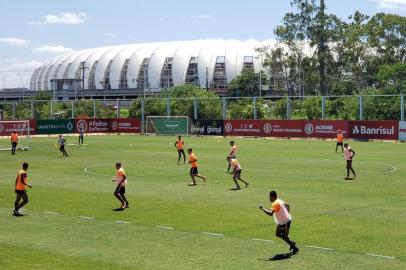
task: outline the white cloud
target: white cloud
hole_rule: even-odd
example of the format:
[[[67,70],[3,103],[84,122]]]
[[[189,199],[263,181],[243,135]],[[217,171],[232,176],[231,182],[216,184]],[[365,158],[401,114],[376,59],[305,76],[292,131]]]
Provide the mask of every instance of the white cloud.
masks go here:
[[[198,14],[196,15],[192,15],[191,18],[194,19],[209,19],[211,16],[211,14]]]
[[[27,46],[31,43],[29,42],[31,41],[23,39],[19,38],[6,37],[2,37],[1,39],[0,37],[0,43],[3,43],[15,46]]]
[[[41,63],[35,60],[25,61],[18,58],[4,58],[0,57],[0,71],[4,71],[0,73],[0,79],[1,81],[0,88],[29,87],[29,81],[34,69],[38,67]]]
[[[64,12],[57,15],[50,14],[43,16],[43,20],[35,22],[30,22],[30,24],[38,25],[53,24],[81,24],[85,23],[85,21],[89,19],[89,16],[83,12],[79,13],[72,13]]]
[[[377,7],[380,9],[394,10],[399,9],[406,9],[406,0],[372,0],[377,3]]]
[[[107,37],[114,37],[118,36],[114,33],[110,32],[107,32],[103,34]]]
[[[38,53],[44,53],[59,54],[73,51],[73,49],[71,48],[67,48],[61,45],[42,45],[44,46],[34,48],[33,51],[33,52]]]

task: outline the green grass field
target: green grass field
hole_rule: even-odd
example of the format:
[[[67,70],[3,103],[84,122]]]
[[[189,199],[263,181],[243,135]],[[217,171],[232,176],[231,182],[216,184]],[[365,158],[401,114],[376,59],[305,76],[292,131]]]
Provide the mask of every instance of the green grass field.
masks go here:
[[[384,143],[351,143],[356,155],[354,163],[358,176],[355,182],[344,181],[345,164],[340,155],[334,153],[335,142],[250,139],[235,139],[239,148],[238,159],[243,168],[243,175],[251,184],[249,188],[238,191],[229,191],[234,186],[230,175],[225,173],[229,139],[217,138],[185,138],[186,147],[193,147],[199,160],[200,173],[208,176],[208,183],[189,188],[189,165],[177,166],[177,154],[173,144],[176,137],[112,136],[85,137],[86,146],[67,146],[70,157],[63,160],[54,146],[55,138],[31,138],[31,150],[12,156],[8,152],[0,151],[0,269],[177,269],[359,269],[406,269],[406,144]],[[269,261],[272,256],[288,251],[288,246],[274,236],[275,228],[273,218],[267,216],[258,209],[259,204],[269,207],[268,194],[274,188],[281,198],[290,203],[293,219],[290,237],[298,243],[301,252],[287,260]],[[24,160],[30,163],[29,178],[34,188],[29,191],[30,202],[25,208],[26,216],[19,218],[11,216],[14,199],[14,182],[16,174]],[[133,207],[121,212],[111,211],[120,204],[112,194],[115,187],[111,180],[115,170],[114,165],[117,160],[122,162],[129,179],[126,195]],[[77,138],[70,137],[67,142],[76,143]],[[1,139],[0,144],[4,146],[9,142]],[[390,257],[377,257],[366,254],[381,255]]]

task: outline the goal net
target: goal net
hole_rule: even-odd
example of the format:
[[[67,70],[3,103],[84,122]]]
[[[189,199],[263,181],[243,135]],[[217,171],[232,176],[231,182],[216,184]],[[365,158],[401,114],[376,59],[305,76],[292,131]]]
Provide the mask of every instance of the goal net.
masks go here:
[[[164,116],[146,116],[145,131],[146,134],[167,135],[179,135],[177,134],[188,135],[189,133],[190,125],[191,121],[188,116],[172,116],[168,117]]]
[[[0,143],[0,150],[11,150],[11,144],[10,137],[12,132],[15,131],[18,133],[19,140],[18,141],[17,149],[22,150],[29,150],[30,133],[31,129],[29,120],[11,120],[9,121],[0,121],[0,134],[1,138]]]

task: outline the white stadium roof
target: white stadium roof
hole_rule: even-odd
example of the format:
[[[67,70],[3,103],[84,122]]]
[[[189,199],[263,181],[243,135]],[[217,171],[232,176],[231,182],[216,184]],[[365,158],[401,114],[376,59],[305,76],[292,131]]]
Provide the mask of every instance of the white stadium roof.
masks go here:
[[[260,71],[260,61],[256,49],[265,46],[275,46],[275,40],[269,40],[262,42],[254,40],[241,41],[235,40],[197,40],[193,41],[186,41],[136,44],[119,46],[104,47],[71,52],[48,60],[35,70],[31,78],[30,85],[31,90],[51,90],[51,79],[82,80],[82,67],[84,62],[85,69],[84,84],[84,89],[125,89],[146,88],[153,92],[173,86],[189,83],[204,87],[219,89],[226,89],[228,83],[244,70],[250,69],[256,72]]]

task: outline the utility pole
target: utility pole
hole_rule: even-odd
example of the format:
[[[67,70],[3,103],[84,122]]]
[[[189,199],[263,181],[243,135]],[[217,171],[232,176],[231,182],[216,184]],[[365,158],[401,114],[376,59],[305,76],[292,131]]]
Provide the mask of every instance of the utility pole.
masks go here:
[[[318,29],[319,35],[318,55],[319,61],[319,65],[320,87],[320,93],[321,95],[325,95],[327,94],[326,87],[326,65],[325,61],[326,55],[326,47],[325,26],[325,2],[324,0],[320,0],[319,21],[319,31]]]

